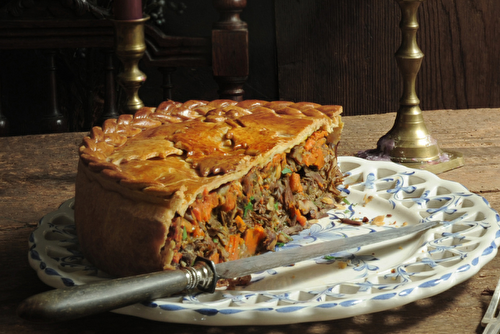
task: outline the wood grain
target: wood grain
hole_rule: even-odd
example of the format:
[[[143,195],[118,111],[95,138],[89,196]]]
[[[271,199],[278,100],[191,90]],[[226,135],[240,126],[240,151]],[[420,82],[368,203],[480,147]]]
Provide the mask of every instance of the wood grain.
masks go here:
[[[349,0],[327,1],[317,1],[313,0],[297,1],[275,0],[279,93],[281,99],[313,101],[323,104],[337,103],[345,106],[345,115],[361,115],[397,111],[402,91],[402,83],[394,56],[401,43],[399,24],[401,13],[396,1],[373,2],[369,0],[353,1]],[[418,14],[420,29],[417,35],[418,44],[425,55],[422,66],[417,78],[417,92],[423,110],[495,107],[500,106],[499,79],[498,73],[500,44],[496,42],[500,36],[500,22],[497,18],[500,13],[500,3],[492,0],[435,0],[422,2]]]
[[[495,258],[470,279],[438,295],[386,311],[333,321],[284,325],[278,326],[204,327],[193,324],[168,324],[127,316],[109,313],[63,323],[41,325],[26,322],[16,316],[15,311],[18,304],[30,295],[51,289],[41,282],[27,260],[28,238],[40,218],[54,210],[65,200],[74,196],[74,183],[77,161],[77,148],[84,133],[57,134],[0,138],[0,333],[105,333],[120,332],[190,334],[200,333],[221,334],[252,334],[256,333],[277,334],[312,334],[407,333],[414,334],[442,333],[459,334],[482,333],[482,328],[479,324],[491,298],[487,291],[494,288],[500,275],[500,256]],[[440,174],[441,178],[458,182],[487,199],[493,208],[500,209],[500,141],[500,135],[497,130],[500,119],[500,109],[480,109],[476,110],[442,110],[423,112],[427,126],[442,148],[457,150],[464,154],[466,163],[464,167]],[[377,140],[390,129],[394,121],[395,113],[388,114],[344,117],[345,126],[339,150],[340,155],[351,155],[361,150],[374,148]]]

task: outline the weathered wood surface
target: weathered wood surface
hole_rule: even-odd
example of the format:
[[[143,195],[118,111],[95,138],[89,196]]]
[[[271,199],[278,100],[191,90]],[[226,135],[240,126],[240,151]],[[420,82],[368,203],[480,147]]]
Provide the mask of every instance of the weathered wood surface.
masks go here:
[[[488,289],[494,289],[500,274],[500,258],[496,257],[469,280],[454,287],[444,293],[387,311],[334,321],[262,327],[215,327],[209,328],[192,325],[166,324],[110,313],[64,323],[43,325],[25,322],[14,314],[18,303],[31,295],[51,289],[40,281],[27,262],[27,239],[41,217],[54,210],[65,200],[73,196],[77,161],[77,148],[83,133],[58,134],[0,138],[0,333],[106,333],[122,331],[142,333],[197,333],[204,332],[213,334],[254,333],[307,333],[311,334],[350,333],[482,333],[480,321],[492,296],[482,293]],[[441,174],[441,178],[460,182],[472,191],[485,197],[495,209],[500,208],[500,137],[497,128],[500,123],[500,109],[480,109],[476,110],[445,110],[424,112],[426,123],[431,133],[440,143],[443,148],[461,151],[465,156],[466,166]],[[373,148],[377,140],[391,128],[395,113],[379,115],[344,117],[345,125],[340,151],[340,155],[351,155],[360,150]]]
[[[314,101],[323,104],[337,103],[346,106],[346,115],[356,115],[380,113],[397,110],[402,91],[402,81],[394,56],[401,43],[401,32],[399,28],[401,11],[396,1],[354,1],[350,0],[322,1],[309,0],[299,1],[275,0],[278,77],[280,99]],[[500,107],[500,81],[495,69],[500,67],[500,45],[496,42],[500,36],[500,26],[497,18],[500,13],[500,2],[492,0],[425,0],[420,6],[418,13],[420,28],[417,35],[418,44],[425,55],[417,80],[417,93],[425,110]]]

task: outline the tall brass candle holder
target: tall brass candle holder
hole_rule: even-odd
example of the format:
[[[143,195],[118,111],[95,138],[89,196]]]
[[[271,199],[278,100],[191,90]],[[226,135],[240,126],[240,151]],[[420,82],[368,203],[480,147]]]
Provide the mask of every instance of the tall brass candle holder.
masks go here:
[[[147,15],[146,17],[134,20],[122,20],[112,19],[115,29],[115,51],[123,66],[123,70],[118,75],[118,81],[125,91],[127,95],[127,99],[124,112],[129,113],[134,113],[144,106],[144,104],[138,94],[139,89],[146,80],[146,75],[139,69],[138,64],[143,56],[146,49],[144,34],[144,23],[150,18]]]
[[[424,55],[417,44],[416,36],[419,26],[417,18],[417,12],[420,5],[424,0],[396,0],[401,8],[402,16],[400,27],[402,34],[402,43],[395,55],[403,80],[403,94],[400,100],[400,106],[392,129],[378,141],[376,150],[370,154],[376,153],[380,156],[387,156],[393,161],[410,167],[429,170],[437,174],[462,166],[464,162],[463,155],[456,152],[444,151],[439,148],[437,141],[433,139],[424,123],[422,112],[419,106],[420,102],[415,89],[416,78],[421,66]]]

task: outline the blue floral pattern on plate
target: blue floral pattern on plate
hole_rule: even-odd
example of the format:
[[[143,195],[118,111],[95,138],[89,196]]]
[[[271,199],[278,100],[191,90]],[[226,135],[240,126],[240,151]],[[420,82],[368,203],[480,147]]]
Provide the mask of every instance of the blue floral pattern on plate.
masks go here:
[[[254,274],[248,286],[234,290],[218,290],[214,294],[196,293],[168,297],[123,308],[114,312],[165,322],[192,323],[211,326],[297,323],[301,322],[331,320],[393,308],[442,292],[471,277],[496,255],[500,233],[500,217],[484,198],[474,194],[458,183],[442,180],[428,171],[414,170],[389,162],[368,161],[352,157],[339,157],[339,165],[345,176],[341,189],[346,197],[346,202],[330,212],[328,217],[317,221],[311,228],[296,235],[290,243],[276,249],[278,251],[292,247],[302,247],[308,244],[395,228],[408,224],[416,224],[431,220],[440,220],[442,224],[422,234],[404,237],[381,245],[373,245],[330,254],[311,260]],[[42,218],[37,229],[29,237],[29,262],[44,283],[59,288],[110,279],[108,275],[93,267],[79,251],[73,215],[73,199],[62,204],[60,208]],[[357,221],[360,226],[342,223]]]

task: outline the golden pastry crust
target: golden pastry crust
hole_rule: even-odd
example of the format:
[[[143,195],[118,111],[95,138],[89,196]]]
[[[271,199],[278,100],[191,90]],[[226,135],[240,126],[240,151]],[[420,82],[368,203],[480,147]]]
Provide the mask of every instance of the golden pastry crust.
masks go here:
[[[82,250],[91,263],[113,275],[123,276],[171,268],[168,235],[174,217],[183,216],[188,208],[199,196],[245,176],[253,167],[266,165],[277,155],[288,151],[295,146],[303,142],[316,131],[324,130],[332,136],[331,140],[337,140],[342,127],[340,106],[322,106],[318,104],[305,102],[297,103],[281,101],[270,102],[254,100],[238,102],[230,100],[163,102],[156,108],[144,107],[134,115],[122,115],[117,119],[107,120],[102,127],[94,127],[83,141],[79,151],[80,157],[76,186],[75,221]]]

